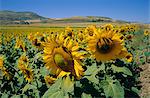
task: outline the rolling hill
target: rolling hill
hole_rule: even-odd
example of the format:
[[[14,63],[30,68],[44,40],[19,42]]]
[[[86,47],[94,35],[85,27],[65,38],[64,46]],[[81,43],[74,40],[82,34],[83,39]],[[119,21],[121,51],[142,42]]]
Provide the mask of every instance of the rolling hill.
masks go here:
[[[93,22],[119,22],[119,23],[122,22],[120,23],[124,22],[123,23],[127,21],[117,20],[113,20],[113,19],[108,17],[94,16],[77,16],[66,18],[48,18],[44,17],[32,12],[19,12],[9,11],[3,10],[5,11],[0,11],[0,25],[18,24],[27,24],[42,23],[78,23]]]

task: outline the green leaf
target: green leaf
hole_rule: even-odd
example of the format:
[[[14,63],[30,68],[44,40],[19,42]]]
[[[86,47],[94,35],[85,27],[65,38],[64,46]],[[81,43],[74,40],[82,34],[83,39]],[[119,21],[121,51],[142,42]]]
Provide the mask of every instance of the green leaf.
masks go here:
[[[139,90],[135,87],[132,87],[131,90],[137,94],[139,94]]]
[[[21,96],[19,95],[15,95],[11,96],[11,98],[21,98]]]
[[[56,80],[56,82],[51,86],[50,87],[44,94],[42,98],[50,98],[51,95],[54,95],[52,94],[60,90],[61,84],[62,82],[62,78],[58,78],[60,79]]]
[[[92,96],[90,94],[82,93],[82,98],[92,98]]]
[[[5,93],[2,93],[2,94],[1,98],[8,98],[9,95]]]
[[[62,86],[62,89],[66,92],[64,93],[73,92],[74,88],[74,81],[72,80],[71,79],[69,75],[65,78],[63,78],[62,84],[61,88]]]
[[[93,74],[94,71],[97,70],[97,66],[95,64],[91,66],[88,66],[86,72],[85,70],[85,75],[89,75]]]
[[[149,55],[150,57],[150,52],[144,52],[144,55],[148,57]]]
[[[93,66],[89,66],[85,72],[85,77],[90,81],[97,84],[99,83],[99,80],[95,77],[99,70],[96,65],[91,65]],[[87,76],[86,77],[86,75],[87,75]]]
[[[142,64],[146,61],[145,60],[144,58],[141,58],[140,61]]]
[[[108,78],[107,79],[102,81],[101,84],[104,90],[104,92],[106,96],[106,98],[110,97],[115,98],[124,98],[124,91],[123,86],[122,88],[119,81],[110,80],[112,79]]]
[[[50,94],[52,95],[47,98],[64,98],[63,93],[62,91],[58,91],[52,94]]]
[[[35,86],[30,84],[26,84],[22,90],[22,93],[26,92],[28,89],[32,89],[36,90],[38,88]]]
[[[21,94],[21,95],[14,95],[9,98],[28,98],[25,94]],[[22,95],[22,97],[20,96]]]
[[[118,67],[113,64],[112,63],[111,67],[114,71],[119,73],[120,72],[121,72],[127,75],[132,76],[132,72],[126,67],[125,66],[123,67]]]
[[[40,74],[41,72],[42,76],[46,76],[48,73],[47,69],[45,68],[47,67],[43,67],[40,69]]]

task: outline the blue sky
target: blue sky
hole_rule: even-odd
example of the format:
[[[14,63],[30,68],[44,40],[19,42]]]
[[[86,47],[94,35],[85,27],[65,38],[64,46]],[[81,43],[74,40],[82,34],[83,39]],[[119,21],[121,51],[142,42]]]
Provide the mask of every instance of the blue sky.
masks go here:
[[[149,22],[150,22],[150,0],[0,0],[0,10],[4,10],[21,11],[30,11],[35,12],[42,16],[53,18],[58,18],[76,16],[103,16],[110,17],[114,19],[117,19],[130,21]]]

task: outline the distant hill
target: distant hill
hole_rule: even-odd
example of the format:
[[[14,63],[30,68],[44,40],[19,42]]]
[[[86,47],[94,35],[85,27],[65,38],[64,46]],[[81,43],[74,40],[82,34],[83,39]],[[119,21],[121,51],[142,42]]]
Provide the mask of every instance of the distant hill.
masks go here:
[[[28,20],[39,20],[46,19],[46,18],[39,15],[35,13],[31,12],[21,12],[7,11],[3,10],[5,11],[0,11],[0,20],[1,24],[13,24],[22,22]]]
[[[112,20],[114,19],[108,17],[94,16],[76,16],[68,18],[46,18],[35,13],[31,12],[19,12],[9,11],[3,10],[5,11],[0,11],[0,24],[2,25],[3,23],[3,25],[7,24],[5,25],[10,24],[25,24],[40,23],[56,23],[54,22],[59,23],[76,23],[91,22],[122,22],[120,23],[124,22],[123,23],[127,21],[116,20]]]
[[[112,22],[113,20],[112,19],[107,17],[93,16],[73,16],[75,17],[65,18],[57,18],[54,20],[61,22],[104,22],[102,21],[108,22]]]
[[[13,20],[11,21],[16,20],[30,20],[41,19],[45,19],[45,17],[40,16],[35,13],[31,12],[21,12],[7,11],[0,11],[0,20]]]

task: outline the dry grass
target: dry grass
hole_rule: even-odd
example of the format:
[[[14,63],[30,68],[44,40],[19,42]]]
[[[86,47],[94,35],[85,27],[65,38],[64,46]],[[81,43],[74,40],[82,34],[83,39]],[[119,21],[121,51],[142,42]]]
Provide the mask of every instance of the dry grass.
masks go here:
[[[140,78],[139,78],[141,82],[140,86],[141,85],[142,86],[140,94],[141,97],[148,98],[150,97],[150,63],[148,63],[143,65],[140,67],[144,70],[140,73]]]

